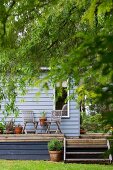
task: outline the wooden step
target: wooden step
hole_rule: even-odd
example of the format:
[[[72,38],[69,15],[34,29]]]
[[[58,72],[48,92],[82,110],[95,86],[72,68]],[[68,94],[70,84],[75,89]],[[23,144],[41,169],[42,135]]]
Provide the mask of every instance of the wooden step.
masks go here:
[[[86,133],[88,134],[84,134],[80,136],[80,138],[84,138],[87,139],[85,138],[92,139],[101,139],[99,138],[104,139],[106,139],[111,136],[111,135],[103,133]]]
[[[75,145],[67,145],[66,148],[107,148],[107,145],[95,145],[91,144],[93,145],[85,144],[77,144]]]
[[[94,155],[99,154],[104,154],[104,152],[66,152],[66,154],[73,154],[71,155],[76,154],[80,154],[78,155],[86,154],[90,154],[88,155],[92,154],[96,154]]]
[[[104,154],[108,148],[107,143],[107,139],[90,139],[84,138],[86,139],[82,139],[78,138],[80,139],[66,139],[65,142],[66,146],[65,153],[65,158],[64,156],[65,162],[70,162],[87,163],[110,163],[110,160],[107,158],[103,157]]]
[[[67,139],[66,141],[67,145],[70,145],[75,144],[73,145],[78,144],[90,144],[88,145],[93,144],[104,144],[102,145],[107,144],[107,140],[105,139]]]
[[[89,163],[87,162],[92,163],[100,163],[98,162],[105,163],[109,163],[111,161],[108,159],[67,159],[64,161],[68,163],[69,161],[70,163],[73,162],[77,162],[80,163],[78,162],[82,163],[80,162]]]

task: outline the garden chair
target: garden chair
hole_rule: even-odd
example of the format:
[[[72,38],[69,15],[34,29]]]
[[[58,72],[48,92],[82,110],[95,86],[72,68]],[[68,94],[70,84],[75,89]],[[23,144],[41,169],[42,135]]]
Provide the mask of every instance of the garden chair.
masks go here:
[[[27,110],[25,111],[23,111],[23,123],[24,125],[23,130],[25,134],[30,133],[36,133],[38,124],[38,121],[35,121],[34,116],[34,115],[33,111]],[[31,125],[33,125],[33,129],[29,128],[27,127],[28,123],[29,125],[30,128],[30,124]]]
[[[47,127],[46,133],[50,133],[53,132],[58,133],[62,133],[61,130],[60,126],[61,124],[62,110],[54,110],[51,112],[51,116],[50,120],[46,121]],[[53,124],[55,129],[52,129],[52,128]]]
[[[67,104],[64,104],[62,108],[62,116],[66,116],[67,114],[67,106],[68,108]]]

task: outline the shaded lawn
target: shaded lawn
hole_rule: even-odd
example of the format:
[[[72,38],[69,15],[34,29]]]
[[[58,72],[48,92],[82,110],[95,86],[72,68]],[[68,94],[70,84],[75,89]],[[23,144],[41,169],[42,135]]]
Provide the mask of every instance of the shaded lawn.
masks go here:
[[[0,170],[113,170],[113,165],[107,165],[91,164],[75,164],[75,163],[73,164],[69,163],[71,164],[58,163],[54,163],[47,161],[12,161],[4,160],[0,160]]]

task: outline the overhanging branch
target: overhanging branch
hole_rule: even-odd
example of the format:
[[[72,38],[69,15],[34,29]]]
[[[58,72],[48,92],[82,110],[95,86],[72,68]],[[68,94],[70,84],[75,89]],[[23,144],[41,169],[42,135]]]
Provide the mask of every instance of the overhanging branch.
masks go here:
[[[13,7],[15,4],[16,3],[15,0],[13,0],[10,6],[9,7],[9,8],[2,22],[3,26],[3,33],[2,37],[3,39],[6,33],[6,25],[9,15],[10,17],[10,12]]]

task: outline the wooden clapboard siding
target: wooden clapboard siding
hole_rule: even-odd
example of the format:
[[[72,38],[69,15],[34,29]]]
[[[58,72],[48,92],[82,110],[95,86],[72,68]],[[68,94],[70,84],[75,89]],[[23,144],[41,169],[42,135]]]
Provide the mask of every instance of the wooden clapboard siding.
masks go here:
[[[35,107],[36,106],[38,105],[43,107],[44,106],[51,106],[53,104],[51,100],[51,102],[45,101],[46,102],[40,101],[42,102],[36,101],[38,102],[34,101],[31,101],[21,102],[17,101],[19,102],[16,102],[16,105],[20,106],[18,107],[25,106],[31,106],[31,105]],[[2,104],[2,106],[6,105],[4,104],[6,103]]]
[[[32,110],[34,113],[35,121],[38,121],[40,116],[40,114],[43,110],[44,111],[47,113],[47,118],[49,119],[51,115],[51,111],[53,110],[54,102],[54,90],[50,85],[50,89],[47,91],[41,89],[36,87],[29,87],[27,88],[28,90],[26,95],[22,96],[20,92],[16,100],[16,104],[20,111],[19,117],[15,119],[15,124],[19,123],[23,124],[22,112],[26,110]],[[74,100],[70,100],[72,101],[69,101],[69,117],[67,118],[62,118],[61,124],[61,128],[62,132],[63,133],[67,136],[79,136],[80,134],[80,116],[79,109],[76,102]],[[4,101],[1,106],[1,113],[4,109],[4,104],[8,101]],[[15,115],[11,115],[5,120],[8,121]],[[40,133],[41,128],[39,125],[38,128],[37,133]],[[31,128],[32,130],[33,126],[34,125],[30,124],[29,125],[29,129]],[[73,94],[73,90],[70,90],[70,95]],[[0,118],[4,117],[1,114],[0,113]],[[76,95],[75,98],[77,97]],[[40,96],[39,94],[40,92]]]
[[[28,87],[28,91],[26,95],[25,96],[19,95],[18,96],[16,100],[16,104],[18,107],[20,111],[20,113],[19,118],[22,119],[22,117],[21,113],[25,110],[33,110],[33,111],[35,114],[35,118],[38,119],[40,115],[40,112],[45,111],[47,112],[47,116],[49,113],[49,116],[52,109],[53,111],[53,90],[50,86],[50,89],[46,92],[35,87],[31,89],[31,88]],[[3,103],[2,104],[2,108],[1,106],[2,111],[4,110],[4,106],[5,102]],[[41,93],[38,97],[37,95],[37,92],[40,92],[41,90]],[[12,116],[14,116],[12,115],[10,116],[8,117],[10,118]],[[17,120],[19,119],[16,119],[17,123],[18,122]]]
[[[74,101],[76,100],[73,100],[69,101],[69,118],[65,119],[67,118],[62,119],[61,128],[63,133],[67,135],[68,136],[79,136],[80,134],[80,113],[76,102]],[[73,90],[70,90],[70,95],[73,94]]]

